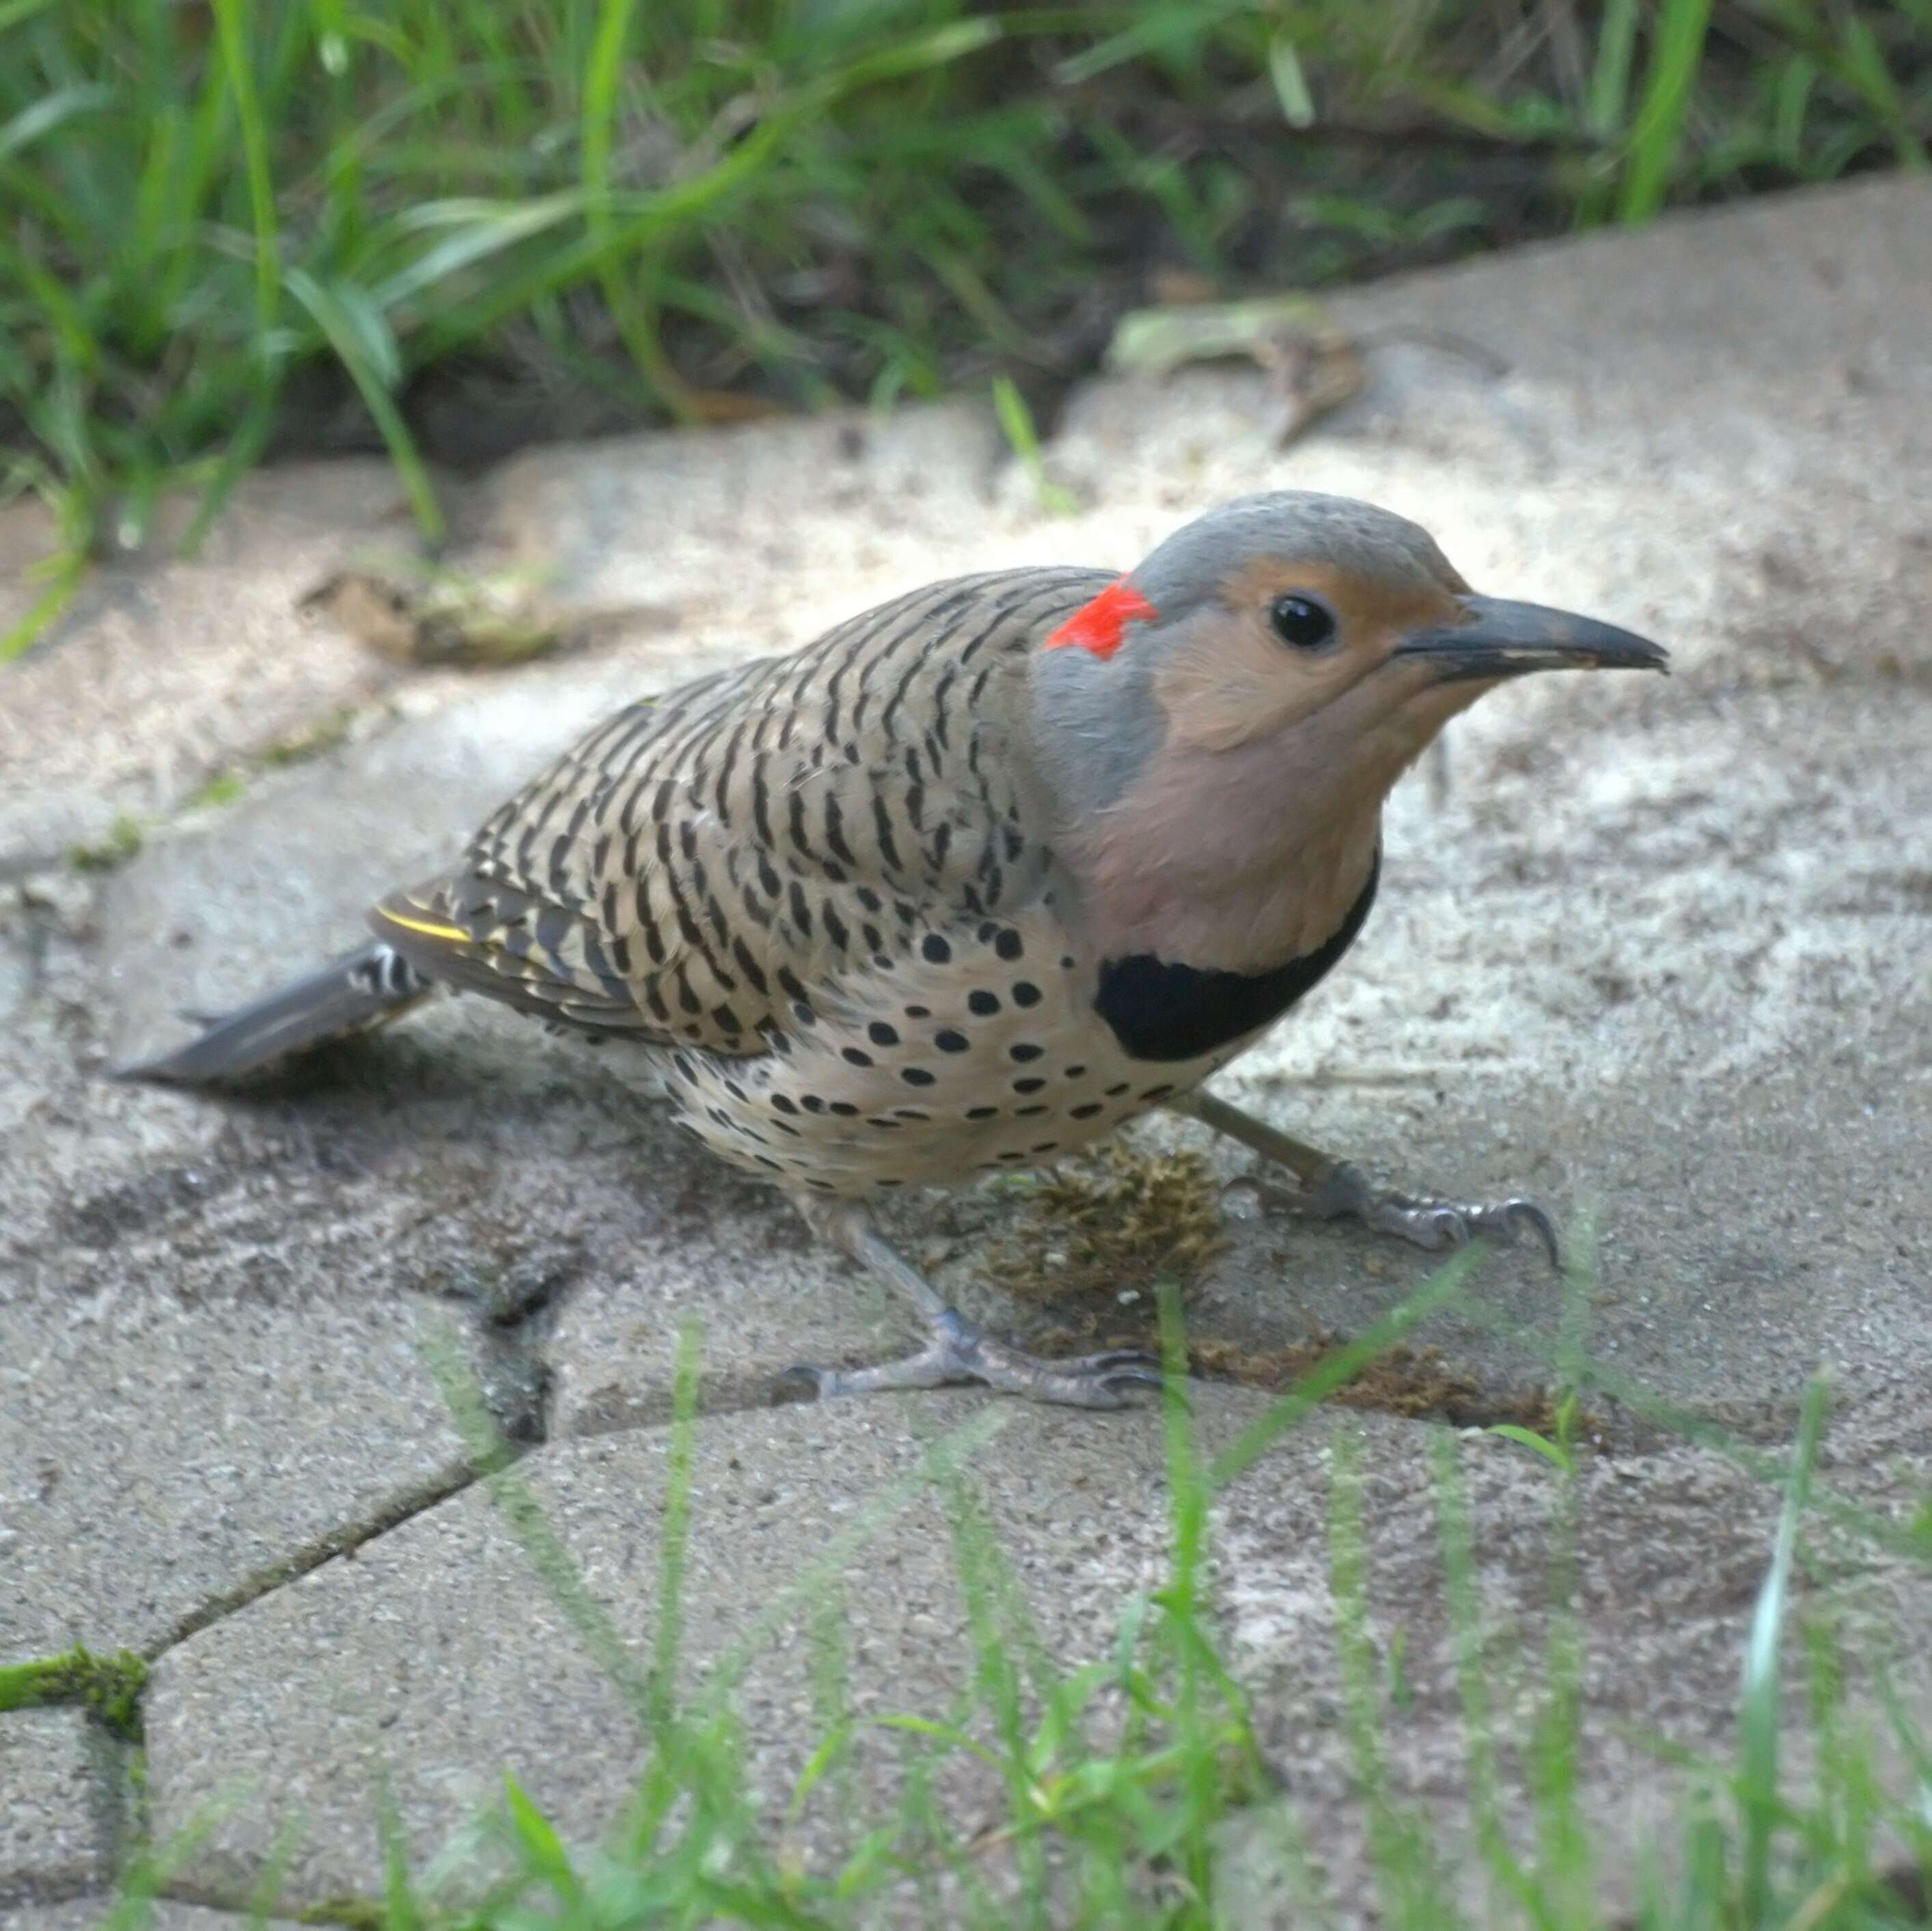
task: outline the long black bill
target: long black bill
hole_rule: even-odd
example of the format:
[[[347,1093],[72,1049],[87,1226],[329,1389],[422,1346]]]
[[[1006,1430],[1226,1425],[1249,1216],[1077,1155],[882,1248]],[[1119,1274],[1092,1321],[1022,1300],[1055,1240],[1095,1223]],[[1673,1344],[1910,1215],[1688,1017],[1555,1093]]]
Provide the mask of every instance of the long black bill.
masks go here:
[[[1444,680],[1500,678],[1554,669],[1667,669],[1668,654],[1664,648],[1642,637],[1579,615],[1529,603],[1472,595],[1463,599],[1466,620],[1414,633],[1396,649],[1396,658],[1426,658]]]

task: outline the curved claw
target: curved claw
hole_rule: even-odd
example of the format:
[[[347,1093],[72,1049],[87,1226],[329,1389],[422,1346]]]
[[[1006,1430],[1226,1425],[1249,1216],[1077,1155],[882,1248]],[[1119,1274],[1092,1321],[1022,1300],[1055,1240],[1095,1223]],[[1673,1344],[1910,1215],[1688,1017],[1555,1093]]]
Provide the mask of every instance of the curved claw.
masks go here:
[[[1552,1269],[1561,1272],[1563,1264],[1560,1240],[1552,1217],[1539,1203],[1525,1197],[1513,1197],[1502,1204],[1512,1234],[1518,1221],[1526,1224],[1543,1243]]]
[[[1526,1226],[1542,1244],[1552,1269],[1561,1270],[1562,1261],[1559,1239],[1552,1217],[1540,1204],[1526,1197],[1516,1196],[1492,1204],[1438,1207],[1438,1211],[1454,1219],[1456,1230],[1450,1234],[1451,1244],[1461,1245],[1472,1238],[1485,1236],[1512,1243]]]
[[[1372,1186],[1362,1171],[1349,1162],[1337,1162],[1316,1184],[1292,1195],[1251,1175],[1232,1182],[1222,1191],[1222,1204],[1231,1206],[1238,1195],[1250,1195],[1263,1208],[1282,1206],[1322,1220],[1354,1216],[1373,1231],[1394,1235],[1429,1252],[1461,1246],[1480,1236],[1510,1242],[1526,1226],[1541,1243],[1553,1268],[1562,1268],[1561,1246],[1552,1218],[1539,1203],[1519,1195],[1493,1204],[1462,1204],[1417,1198]]]

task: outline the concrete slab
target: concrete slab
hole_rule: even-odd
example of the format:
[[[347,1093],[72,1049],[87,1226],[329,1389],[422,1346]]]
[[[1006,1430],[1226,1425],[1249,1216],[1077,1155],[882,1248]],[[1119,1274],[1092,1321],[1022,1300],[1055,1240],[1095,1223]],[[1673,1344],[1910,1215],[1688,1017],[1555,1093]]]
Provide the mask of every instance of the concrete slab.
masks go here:
[[[603,1828],[633,1784],[643,1748],[636,1723],[554,1603],[481,1489],[456,1498],[172,1649],[157,1666],[146,1709],[151,1798],[157,1833],[173,1828],[214,1783],[248,1783],[254,1793],[220,1823],[182,1880],[202,1897],[234,1896],[250,1881],[279,1815],[299,1804],[307,1825],[286,1894],[298,1902],[367,1885],[373,1827],[370,1776],[386,1762],[412,1846],[427,1853],[496,1797],[508,1765],[566,1834],[583,1840]],[[686,1690],[690,1693],[880,1489],[916,1466],[926,1442],[976,1412],[971,1396],[718,1415],[699,1425],[687,1585]],[[929,1498],[907,1510],[857,1559],[784,1611],[745,1684],[748,1760],[758,1787],[779,1800],[823,1732],[814,1710],[812,1626],[830,1603],[842,1609],[854,1711],[944,1711],[973,1669],[944,1515]],[[1055,1417],[1014,1408],[975,1464],[1052,1653],[1081,1651],[1159,1571],[1166,1528],[1144,1498],[1157,1492],[1162,1449],[1155,1417],[1110,1416],[1070,1438]],[[639,1430],[554,1445],[522,1465],[539,1503],[634,1659],[650,1654],[668,1440],[662,1430]],[[969,1774],[956,1790],[962,1831],[988,1813],[995,1794]],[[860,1756],[887,1784],[900,1752],[890,1732],[867,1732]],[[1234,1393],[1210,1398],[1219,1433],[1257,1406],[1256,1397]],[[808,1842],[838,1834],[838,1804],[815,1800],[803,1828]],[[1060,1481],[1050,1493],[1036,1480],[1048,1444]]]
[[[0,1713],[0,1906],[28,1899],[53,1901],[101,1886],[112,1879],[119,1818],[118,1772],[114,1745],[78,1708],[51,1708]]]
[[[1654,1454],[1593,1459],[1579,1484],[1573,1602],[1580,1651],[1579,1802],[1592,1831],[1594,1891],[1606,1922],[1633,1909],[1640,1853],[1678,1867],[1686,1798],[1700,1779],[1662,1760],[1658,1741],[1720,1765],[1735,1760],[1738,1687],[1747,1635],[1768,1564],[1780,1504],[1778,1492],[1708,1452],[1682,1447]],[[1379,1924],[1367,1813],[1347,1725],[1348,1683],[1331,1574],[1333,1456],[1309,1480],[1258,1484],[1229,1497],[1216,1522],[1232,1667],[1254,1699],[1258,1732],[1284,1788],[1283,1805],[1343,1926]],[[1402,1430],[1363,1428],[1354,1453],[1364,1501],[1366,1627],[1376,1741],[1388,1798],[1420,1824],[1474,1923],[1488,1920],[1469,1808],[1470,1747],[1459,1640],[1444,1577],[1441,1489],[1430,1446]],[[1491,1711],[1505,1832],[1533,1869],[1531,1739],[1551,1693],[1551,1661],[1562,1636],[1552,1595],[1552,1556],[1561,1547],[1558,1486],[1493,1440],[1458,1444],[1472,1557],[1473,1638]],[[1808,1519],[1783,1653],[1786,1693],[1780,1751],[1786,1794],[1816,1791],[1818,1739],[1806,1712],[1805,1629],[1852,1659],[1848,1705],[1885,1743],[1874,1691],[1882,1667],[1904,1710],[1932,1710],[1932,1593],[1923,1564],[1883,1555],[1819,1510]],[[1834,1406],[1817,1480],[1821,1493],[1870,1505],[1932,1474],[1932,1434],[1916,1390],[1901,1381]],[[1283,1855],[1278,1819],[1262,1813],[1231,1832],[1229,1921],[1275,1931],[1310,1921],[1306,1879]],[[1894,1789],[1910,1788],[1908,1767],[1892,1760]]]
[[[74,1645],[152,1652],[190,1628],[446,1493],[466,1478],[469,1463],[419,1350],[454,1321],[422,1303],[278,1305],[286,1286],[266,1269],[255,1295],[243,1283],[214,1305],[185,1305],[147,1275],[58,1303],[37,1300],[0,1306],[8,1345],[0,1386],[0,1543],[8,1585],[0,1597],[0,1662],[57,1654]]]
[[[299,464],[248,478],[233,495],[227,514],[192,559],[172,556],[193,508],[186,498],[166,506],[164,529],[144,553],[122,554],[91,574],[68,612],[8,676],[9,711],[29,725],[14,735],[0,778],[0,877],[61,860],[72,844],[100,841],[121,813],[145,820],[172,808],[214,773],[306,730],[341,707],[369,702],[394,680],[392,669],[350,641],[316,631],[298,616],[294,601],[320,577],[368,544],[407,544],[410,532],[404,493],[386,463],[361,459]],[[20,505],[0,515],[0,555],[25,565],[49,538],[37,508]],[[0,570],[15,616],[24,613],[28,580]]]
[[[118,815],[164,823],[217,772],[250,769],[261,755],[355,712],[431,710],[490,688],[542,689],[560,668],[566,687],[614,673],[632,697],[754,652],[802,641],[850,607],[854,584],[914,583],[975,523],[1004,445],[986,411],[948,404],[875,419],[856,411],[710,435],[621,439],[518,457],[472,487],[444,478],[440,490],[473,567],[530,571],[560,609],[645,611],[648,622],[611,626],[594,650],[516,673],[407,673],[297,604],[319,582],[346,566],[394,568],[418,547],[402,490],[386,463],[362,458],[290,465],[249,477],[197,555],[180,561],[170,550],[194,514],[190,500],[170,501],[154,542],[91,576],[72,609],[9,676],[10,700],[33,725],[0,775],[0,878],[62,860],[70,847],[107,839]],[[32,561],[50,538],[38,505],[0,511],[0,560]],[[586,480],[596,509],[588,521],[559,522],[565,503],[579,515]],[[988,529],[980,537],[990,562],[999,537]]]
[[[0,1909],[0,1931],[97,1931],[116,1908],[116,1900],[109,1895],[74,1900],[59,1905],[32,1905]],[[152,1902],[142,1921],[142,1931],[238,1931],[252,1921],[245,1914],[214,1910],[164,1899]],[[270,1918],[268,1924],[278,1926],[288,1921]]]
[[[150,1651],[228,1605],[366,1534],[464,1480],[467,1460],[422,1353],[424,1342],[452,1333],[513,1433],[536,1425],[536,1392],[514,1321],[556,1265],[554,1247],[475,1215],[399,1208],[374,1176],[314,1150],[308,1127],[261,1112],[208,1111],[106,1082],[88,1070],[100,1057],[90,1012],[98,969],[89,910],[64,922],[40,915],[0,940],[27,968],[26,990],[0,1039],[0,1661],[58,1652],[74,1643]]]
[[[261,1866],[279,1818],[298,1807],[307,1826],[286,1894],[295,1902],[368,1885],[376,1864],[370,1779],[385,1765],[416,1852],[427,1858],[494,1801],[507,1765],[568,1839],[587,1842],[620,1812],[641,1761],[639,1729],[479,1489],[470,1490],[176,1647],[158,1663],[146,1709],[154,1828],[165,1833],[220,1787],[250,1787],[181,1880],[198,1896],[239,1895]],[[1232,1489],[1215,1510],[1215,1595],[1237,1673],[1252,1693],[1263,1745],[1344,1893],[1364,1873],[1344,1738],[1328,1536],[1337,1438],[1350,1437],[1362,1472],[1370,1621],[1379,1677],[1399,1668],[1397,1700],[1380,1714],[1399,1795],[1448,1807],[1463,1786],[1462,1720],[1442,1567],[1431,1429],[1384,1417],[1330,1415],[1292,1436]],[[1619,1846],[1666,1819],[1673,1786],[1634,1738],[1658,1734],[1691,1751],[1722,1747],[1731,1732],[1743,1638],[1768,1551],[1778,1498],[1703,1450],[1592,1463],[1582,1483],[1578,1574],[1585,1657],[1583,1769],[1590,1801]],[[933,1435],[988,1405],[968,1394],[714,1416],[697,1429],[686,1633],[688,1694]],[[1010,1405],[970,1473],[1048,1654],[1066,1667],[1107,1653],[1123,1601],[1161,1579],[1166,1536],[1160,1417],[1142,1411],[1069,1429],[1064,1417]],[[830,1609],[844,1633],[851,1711],[946,1712],[972,1680],[973,1651],[944,1514],[928,1498],[898,1515],[857,1558],[779,1614],[742,1687],[747,1763],[774,1821],[830,1720],[814,1700],[814,1613]],[[1500,1441],[1475,1439],[1462,1447],[1481,1619],[1514,1822],[1529,1814],[1513,1756],[1535,1719],[1552,1624],[1549,1585],[1556,1490],[1546,1463]],[[638,1431],[539,1450],[520,1471],[633,1659],[651,1653],[667,1444],[660,1431]],[[1867,1660],[1881,1645],[1912,1673],[1932,1651],[1932,1600],[1919,1570],[1814,1531],[1833,1614]],[[1903,1387],[1892,1405],[1842,1416],[1826,1480],[1860,1493],[1875,1462],[1918,1479],[1932,1471],[1932,1435]],[[814,1863],[890,1811],[903,1770],[896,1749],[878,1735],[860,1748],[855,1788],[812,1798],[794,1835],[798,1854]],[[956,1765],[941,1786],[962,1839],[999,1818],[998,1788]],[[1202,1441],[1218,1446],[1262,1405],[1247,1391],[1203,1388],[1195,1405]]]

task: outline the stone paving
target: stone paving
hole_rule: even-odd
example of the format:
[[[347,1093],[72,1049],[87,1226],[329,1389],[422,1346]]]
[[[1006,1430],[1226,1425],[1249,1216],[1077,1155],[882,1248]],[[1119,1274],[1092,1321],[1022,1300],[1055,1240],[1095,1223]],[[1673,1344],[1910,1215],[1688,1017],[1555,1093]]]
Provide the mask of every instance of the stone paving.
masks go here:
[[[166,1836],[212,1797],[241,1792],[170,1882],[162,1931],[214,1931],[247,1904],[284,1818],[299,1810],[285,1909],[380,1889],[372,1788],[389,1774],[412,1848],[427,1855],[465,1825],[511,1765],[568,1835],[591,1837],[622,1802],[640,1741],[622,1703],[557,1612],[486,1496],[436,1390],[436,1350],[457,1350],[618,1630],[647,1642],[670,1387],[680,1325],[703,1325],[704,1414],[697,1427],[693,1672],[913,1462],[927,1441],[994,1407],[974,1477],[1055,1652],[1092,1654],[1164,1558],[1157,1417],[1043,1412],[970,1394],[771,1406],[779,1372],[800,1358],[878,1357],[908,1337],[903,1311],[808,1243],[788,1208],[705,1162],[596,1054],[472,1002],[458,1002],[246,1101],[120,1087],[102,1070],[216,1007],[356,940],[362,907],[439,862],[506,788],[612,704],[758,650],[937,574],[1035,558],[1124,564],[1213,501],[1295,485],[1367,496],[1418,517],[1479,588],[1568,604],[1660,636],[1676,654],[1666,680],[1546,680],[1490,699],[1456,727],[1444,782],[1406,783],[1392,805],[1382,904],[1348,966],[1268,1045],[1232,1070],[1230,1093],[1406,1180],[1477,1197],[1510,1189],[1597,1209],[1602,1228],[1590,1351],[1611,1369],[1767,1441],[1788,1437],[1796,1396],[1821,1363],[1838,1387],[1826,1468],[1838,1489],[1877,1508],[1910,1507],[1932,1480],[1932,190],[1900,178],[1683,218],[1368,288],[1339,300],[1365,349],[1365,393],[1279,452],[1263,376],[1210,368],[1072,397],[1047,451],[1078,511],[1044,516],[983,412],[966,403],[535,451],[450,486],[464,553],[487,565],[542,563],[571,603],[638,613],[593,646],[510,671],[405,670],[300,616],[296,601],[330,571],[406,540],[398,491],[379,468],[310,465],[255,478],[188,562],[132,559],[102,569],[62,628],[0,682],[0,1664],[86,1645],[149,1657],[142,1804],[126,1747],[76,1708],[0,1714],[0,1927],[68,1931],[141,1828]],[[1326,1585],[1324,1513],[1336,1429],[1364,1444],[1372,1600],[1411,1700],[1390,1750],[1403,1786],[1452,1813],[1460,1761],[1429,1447],[1435,1423],[1325,1414],[1267,1459],[1216,1510],[1216,1609],[1264,1742],[1345,1890],[1358,1865]],[[1723,1458],[1616,1411],[1585,1480],[1589,1788],[1634,1843],[1672,1799],[1627,1726],[1720,1746],[1733,1720],[1738,1649],[1775,1513]],[[1426,1258],[1336,1228],[1232,1222],[1191,1332],[1259,1357],[1328,1333],[1358,1333],[1428,1272]],[[858,1707],[938,1711],[970,1667],[937,1506],[916,1501],[843,1567]],[[1427,1337],[1497,1411],[1550,1375],[1561,1297],[1524,1253],[1498,1255]],[[1550,1487],[1538,1458],[1496,1441],[1466,1444],[1484,1602],[1538,1653]],[[1023,1336],[1070,1318],[1015,1305],[977,1266],[1012,1204],[981,1192],[901,1209],[901,1226],[968,1310]],[[803,1609],[782,1617],[744,1691],[748,1744],[763,1786],[781,1795],[813,1742]],[[1932,1606],[1911,1571],[1870,1552],[1845,1556],[1846,1600],[1874,1644],[1932,1655]],[[118,820],[142,828],[140,850],[106,872],[66,861]],[[1204,1384],[1200,1425],[1224,1437],[1266,1398]],[[26,511],[0,519],[0,562],[32,553]],[[836,1848],[842,1819],[808,1810],[802,1853]],[[971,1829],[992,1801],[963,1778],[947,1799]],[[883,1746],[864,1760],[868,1789],[898,1774]]]

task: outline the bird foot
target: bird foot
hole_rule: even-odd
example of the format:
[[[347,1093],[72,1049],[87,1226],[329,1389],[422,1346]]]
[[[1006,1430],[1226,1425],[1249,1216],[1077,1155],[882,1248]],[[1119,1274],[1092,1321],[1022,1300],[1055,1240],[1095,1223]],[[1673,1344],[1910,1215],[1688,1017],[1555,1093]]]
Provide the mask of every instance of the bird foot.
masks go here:
[[[928,1346],[910,1357],[882,1366],[848,1370],[800,1363],[786,1370],[782,1379],[808,1382],[819,1399],[892,1390],[922,1389],[961,1383],[981,1383],[998,1391],[1043,1402],[1094,1409],[1123,1408],[1133,1388],[1162,1385],[1160,1364],[1152,1356],[1133,1350],[1117,1350],[1059,1360],[1039,1358],[986,1337],[950,1307],[937,1317]]]
[[[1348,1162],[1340,1162],[1314,1185],[1289,1192],[1252,1177],[1236,1181],[1223,1191],[1223,1198],[1240,1190],[1247,1191],[1268,1207],[1282,1208],[1323,1221],[1352,1216],[1374,1231],[1392,1234],[1428,1251],[1460,1246],[1479,1237],[1510,1242],[1526,1228],[1540,1240],[1554,1268],[1562,1265],[1558,1237],[1552,1217],[1540,1204],[1526,1198],[1513,1197],[1494,1203],[1459,1203],[1409,1196],[1396,1191],[1374,1188],[1362,1171]]]

